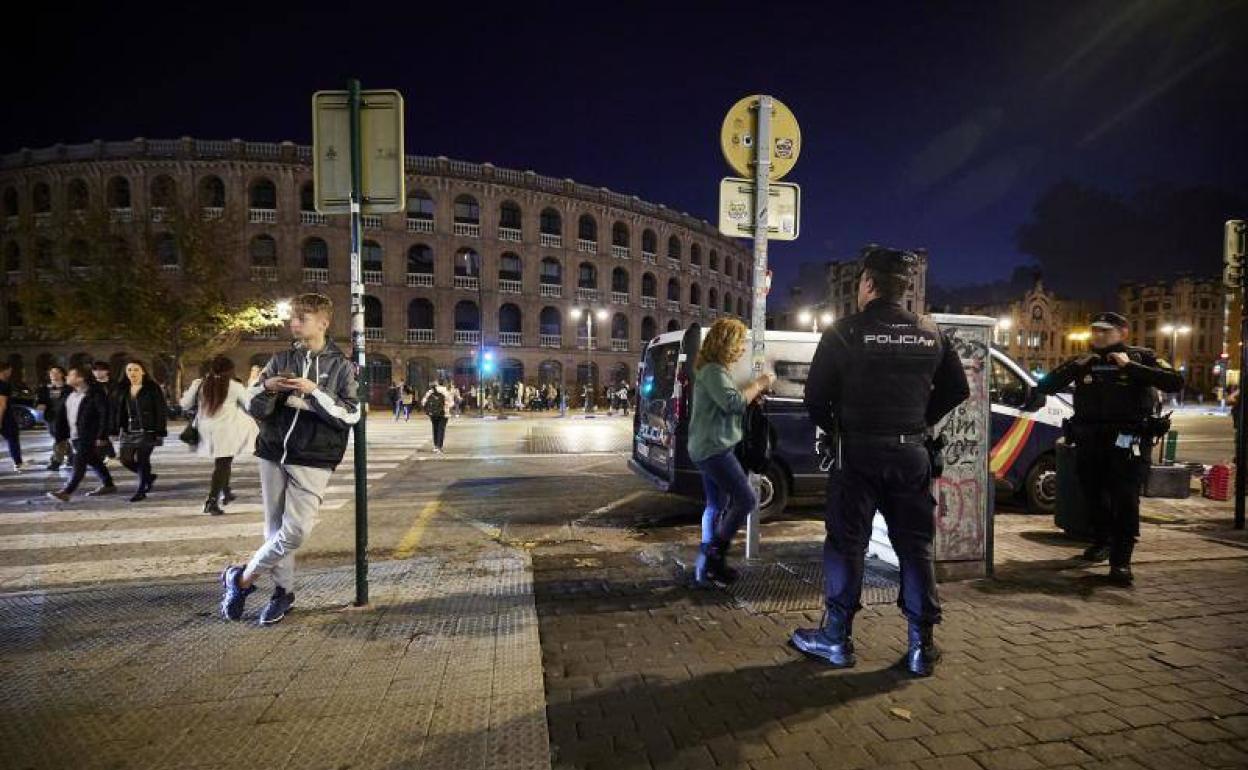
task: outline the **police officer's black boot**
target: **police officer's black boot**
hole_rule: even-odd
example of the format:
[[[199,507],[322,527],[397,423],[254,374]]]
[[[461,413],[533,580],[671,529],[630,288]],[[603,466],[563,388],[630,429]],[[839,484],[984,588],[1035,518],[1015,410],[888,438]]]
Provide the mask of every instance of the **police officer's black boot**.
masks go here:
[[[1089,562],[1098,563],[1106,561],[1109,557],[1110,549],[1107,544],[1099,542],[1095,542],[1082,553],[1082,559]]]
[[[1108,577],[1111,583],[1123,587],[1130,587],[1133,583],[1133,576],[1130,564],[1133,551],[1134,543],[1120,544],[1115,542],[1110,554],[1110,569]]]
[[[923,677],[932,675],[941,656],[939,649],[935,645],[933,637],[933,625],[910,623],[908,629],[908,648],[905,661],[907,668],[913,675]]]
[[[852,620],[838,611],[829,610],[825,612],[822,625],[818,628],[795,630],[791,637],[791,644],[800,651],[810,656],[819,658],[838,668],[847,668],[855,666],[854,648],[852,640]]]

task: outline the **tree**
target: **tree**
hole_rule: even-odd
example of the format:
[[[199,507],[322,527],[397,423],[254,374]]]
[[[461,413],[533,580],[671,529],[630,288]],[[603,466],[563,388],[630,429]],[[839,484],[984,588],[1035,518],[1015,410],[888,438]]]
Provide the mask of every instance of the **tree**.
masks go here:
[[[249,282],[235,282],[234,268],[239,250],[236,229],[225,221],[209,219],[180,209],[165,208],[160,223],[116,221],[104,211],[73,212],[58,221],[31,229],[31,241],[44,244],[43,249],[54,251],[36,263],[35,280],[23,282],[16,297],[32,332],[46,340],[122,338],[150,357],[169,364],[171,395],[182,392],[184,368],[188,360],[209,358],[236,345],[240,337],[279,323],[273,301],[258,297]]]

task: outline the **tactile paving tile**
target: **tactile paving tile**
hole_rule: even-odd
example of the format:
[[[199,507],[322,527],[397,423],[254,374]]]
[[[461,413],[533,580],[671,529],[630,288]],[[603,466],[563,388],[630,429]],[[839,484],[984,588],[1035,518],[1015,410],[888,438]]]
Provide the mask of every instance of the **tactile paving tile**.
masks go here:
[[[591,452],[627,452],[631,450],[631,432],[617,430],[613,423],[604,422],[601,427],[597,426],[588,427],[582,422],[575,431],[559,426],[535,426],[530,428],[521,443],[523,451],[530,454],[577,454]]]

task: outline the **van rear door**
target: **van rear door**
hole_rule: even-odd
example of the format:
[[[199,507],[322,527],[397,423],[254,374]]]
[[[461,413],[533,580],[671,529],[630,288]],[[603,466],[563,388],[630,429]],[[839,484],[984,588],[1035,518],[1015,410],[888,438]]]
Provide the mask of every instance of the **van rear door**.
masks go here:
[[[665,334],[654,339],[646,348],[640,368],[631,468],[663,491],[676,491],[679,465],[689,466],[686,444],[692,383],[693,365],[701,340],[701,328],[695,323],[681,335]]]

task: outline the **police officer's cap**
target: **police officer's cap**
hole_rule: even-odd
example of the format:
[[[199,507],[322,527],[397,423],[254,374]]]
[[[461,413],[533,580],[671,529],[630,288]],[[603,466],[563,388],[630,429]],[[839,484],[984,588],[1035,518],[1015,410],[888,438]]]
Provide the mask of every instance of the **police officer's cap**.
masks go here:
[[[1127,320],[1123,315],[1113,312],[1102,312],[1093,316],[1090,321],[1091,328],[1111,329],[1109,330],[1117,329],[1126,330],[1129,325]]]
[[[883,274],[888,274],[910,279],[918,266],[919,260],[917,255],[910,251],[900,250],[872,244],[863,248],[861,254],[863,261],[863,267]]]

